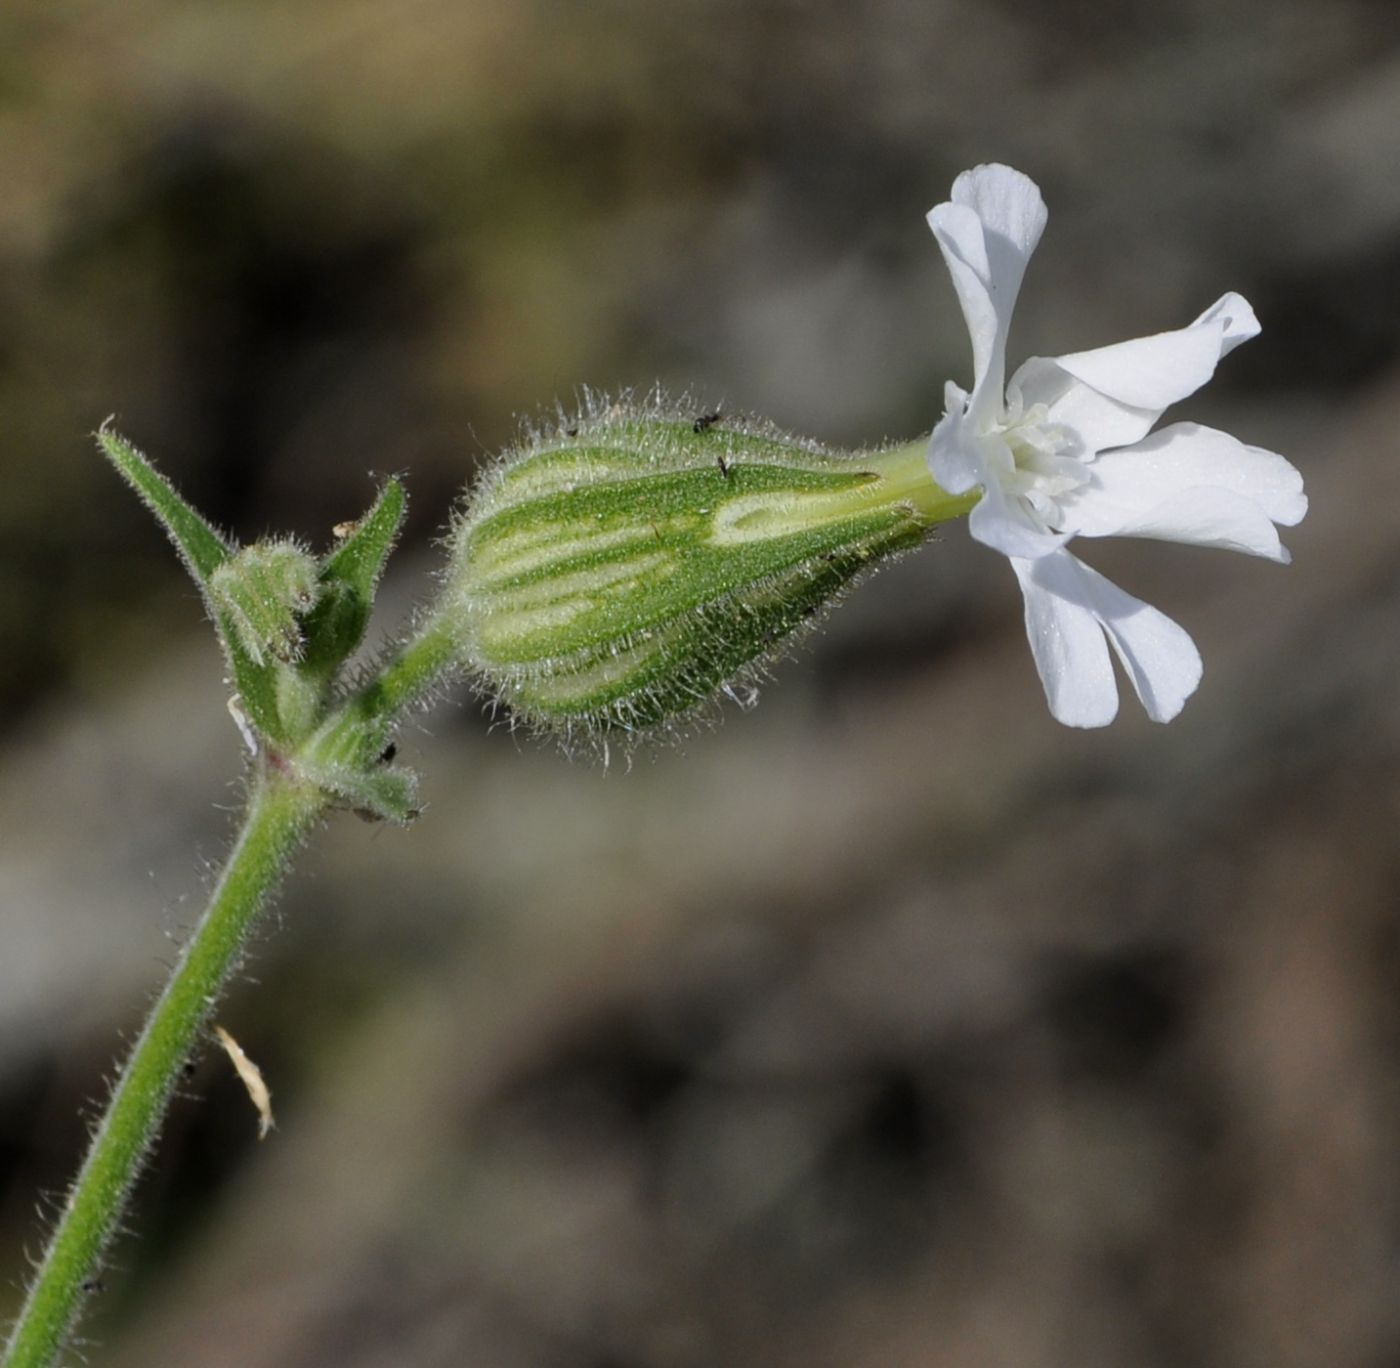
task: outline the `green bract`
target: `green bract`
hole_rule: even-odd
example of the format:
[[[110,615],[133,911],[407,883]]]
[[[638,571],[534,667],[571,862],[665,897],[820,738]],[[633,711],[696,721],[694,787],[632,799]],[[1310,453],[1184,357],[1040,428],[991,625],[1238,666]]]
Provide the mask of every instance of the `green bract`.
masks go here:
[[[575,729],[636,731],[693,712],[719,693],[748,683],[858,577],[880,562],[919,543],[930,525],[967,508],[932,485],[920,447],[855,454],[834,453],[759,422],[700,415],[654,399],[645,404],[592,402],[579,417],[531,436],[488,471],[454,528],[445,612],[456,625],[464,658],[517,717],[571,736]]]

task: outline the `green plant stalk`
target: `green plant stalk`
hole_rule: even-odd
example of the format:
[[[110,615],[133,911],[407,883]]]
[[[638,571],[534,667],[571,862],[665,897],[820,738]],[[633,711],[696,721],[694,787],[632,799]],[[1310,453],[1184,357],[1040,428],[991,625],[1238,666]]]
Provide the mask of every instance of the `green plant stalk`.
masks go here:
[[[237,968],[250,933],[300,842],[327,806],[325,795],[263,761],[252,787],[242,826],[202,917],[190,936],[123,1069],[36,1274],[0,1364],[5,1368],[49,1368],[64,1348],[164,1116],[174,1085],[231,973]]]
[[[980,489],[961,495],[949,493],[936,484],[929,475],[928,460],[929,439],[925,437],[912,442],[864,457],[862,462],[883,476],[880,495],[886,502],[901,498],[914,509],[918,517],[929,527],[967,515],[982,497]]]
[[[378,676],[351,701],[344,710],[345,718],[359,722],[375,721],[392,725],[453,678],[460,656],[455,633],[442,613],[428,619],[398,655],[384,666]]]
[[[449,621],[440,613],[425,619],[414,637],[371,680],[337,707],[297,752],[312,774],[322,772],[325,766],[346,765],[359,768],[371,763],[406,714],[426,701],[458,672],[461,651]]]

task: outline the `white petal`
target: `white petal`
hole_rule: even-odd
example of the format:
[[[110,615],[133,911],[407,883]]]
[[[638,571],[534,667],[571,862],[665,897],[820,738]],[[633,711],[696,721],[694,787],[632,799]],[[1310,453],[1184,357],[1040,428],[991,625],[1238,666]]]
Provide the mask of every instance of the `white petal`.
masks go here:
[[[1272,524],[1294,525],[1308,508],[1300,473],[1280,455],[1241,443],[1226,433],[1187,422],[1166,427],[1133,447],[1105,453],[1090,465],[1090,485],[1063,500],[1063,529],[1087,536],[1129,535],[1221,547],[1282,561],[1288,560]]]
[[[1052,570],[1061,559],[1077,564],[1071,554],[1062,551],[1034,561],[1015,559],[1011,561],[1024,595],[1026,632],[1052,715],[1065,726],[1102,727],[1114,720],[1118,707],[1118,693],[1111,659],[1102,629],[1092,610],[1045,587],[1036,576],[1036,570]]]
[[[1309,508],[1301,473],[1279,454],[1246,444],[1224,432],[1195,423],[1181,422],[1160,429],[1131,450],[1135,464],[1150,463],[1179,488],[1189,483],[1206,484],[1229,489],[1257,503],[1273,521],[1289,527],[1299,523]],[[1129,460],[1129,451],[1105,454],[1092,466],[1097,472],[1111,456],[1114,463]]]
[[[994,286],[983,224],[969,207],[946,202],[929,211],[928,220],[948,268],[969,331],[973,355],[973,382],[969,407],[984,427],[990,425],[999,411],[1005,366],[1005,344],[1019,282],[1015,281],[1008,290],[1001,281],[999,290]]]
[[[1005,348],[1011,317],[1027,263],[1046,223],[1046,210],[1036,184],[1021,173],[1001,165],[987,165],[962,173],[953,184],[952,199],[929,211],[928,220],[952,277],[972,342],[975,374],[969,413],[984,428],[1001,410],[1005,368]]]
[[[1055,552],[1070,539],[1071,533],[1051,531],[1022,499],[1007,496],[999,482],[991,479],[984,487],[984,496],[969,514],[969,532],[977,541],[1011,558],[1035,559]]]
[[[1046,404],[1050,421],[1061,424],[1079,437],[1083,456],[1136,442],[1147,434],[1167,407],[1194,392],[1210,379],[1220,358],[1260,331],[1253,310],[1241,296],[1231,293],[1222,297],[1188,327],[1057,358],[1032,358],[1020,367],[1009,384],[1020,391],[1025,405]]]
[[[1219,320],[1223,322],[1220,356],[1226,356],[1240,344],[1259,335],[1261,327],[1252,307],[1244,297],[1235,292],[1227,292],[1195,320],[1194,326]]]
[[[928,464],[934,479],[944,490],[954,494],[966,493],[977,487],[986,485],[992,477],[986,466],[981,453],[981,446],[967,419],[967,394],[951,381],[945,387],[946,413],[933,430],[929,443]]]
[[[1106,634],[1150,719],[1164,723],[1177,715],[1200,681],[1202,670],[1199,654],[1188,634],[1163,613],[1130,596],[1064,550],[1032,561],[1012,561],[1025,596],[1027,631],[1053,716],[1070,726],[1104,726],[1116,713],[1116,693],[1102,637]],[[1091,627],[1099,637],[1096,645],[1089,636]]]
[[[1092,579],[1101,623],[1150,720],[1165,723],[1176,717],[1199,685],[1204,670],[1200,655],[1191,636],[1169,617],[1118,588],[1081,563],[1077,563],[1083,575]]]
[[[1160,416],[1156,409],[1136,408],[1107,397],[1076,379],[1050,358],[1031,358],[1016,371],[1008,385],[1008,391],[1019,389],[1025,409],[1037,404],[1046,405],[1048,422],[1061,425],[1078,441],[1072,453],[1083,458],[1092,458],[1096,452],[1137,442],[1149,432]]]
[[[1054,359],[1061,368],[1102,394],[1134,408],[1163,410],[1194,392],[1210,379],[1221,356],[1258,332],[1258,323],[1247,301],[1237,294],[1226,294],[1188,327],[1132,340],[1093,350],[1065,355]]]
[[[1201,486],[1192,488],[1156,504],[1135,518],[1108,517],[1109,526],[1097,531],[1082,526],[1075,530],[1087,536],[1115,535],[1139,537],[1216,548],[1252,555],[1286,564],[1292,559],[1280,540],[1274,525],[1257,504],[1231,491]]]
[[[1038,185],[1025,174],[1003,164],[992,163],[981,165],[959,174],[952,188],[952,202],[972,208],[990,233],[1003,240],[1016,252],[1022,272],[1026,262],[1035,250],[1046,223],[1047,213]]]

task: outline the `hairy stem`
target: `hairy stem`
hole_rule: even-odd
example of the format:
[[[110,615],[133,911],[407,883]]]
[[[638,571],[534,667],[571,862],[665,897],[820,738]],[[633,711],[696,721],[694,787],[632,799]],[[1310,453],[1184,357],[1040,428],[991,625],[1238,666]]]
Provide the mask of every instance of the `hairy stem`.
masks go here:
[[[344,756],[363,761],[359,749],[376,725],[384,730],[396,726],[403,716],[460,672],[460,647],[448,617],[440,611],[425,621],[413,639],[366,685],[332,715],[306,749],[313,759]]]
[[[316,790],[264,765],[252,788],[242,827],[204,913],[185,946],[122,1071],[40,1265],[0,1363],[0,1368],[49,1368],[66,1344],[164,1115],[173,1087],[230,974],[237,968],[249,933],[304,834],[325,808],[325,798]]]
[[[459,666],[460,646],[449,622],[440,613],[427,622],[396,659],[389,663],[370,687],[364,702],[369,703],[376,717],[397,718],[453,677]]]

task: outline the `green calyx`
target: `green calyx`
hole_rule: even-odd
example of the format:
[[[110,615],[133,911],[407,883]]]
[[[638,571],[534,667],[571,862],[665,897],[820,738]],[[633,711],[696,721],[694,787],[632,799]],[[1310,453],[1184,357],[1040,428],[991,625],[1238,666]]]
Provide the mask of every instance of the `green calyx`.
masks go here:
[[[464,657],[517,717],[571,736],[577,731],[643,730],[695,711],[718,694],[749,683],[859,577],[887,559],[919,544],[931,526],[970,507],[932,484],[920,446],[855,454],[834,453],[760,423],[694,414],[655,399],[643,405],[592,403],[584,413],[508,452],[485,477],[453,531],[453,562],[441,614],[455,625]]]

